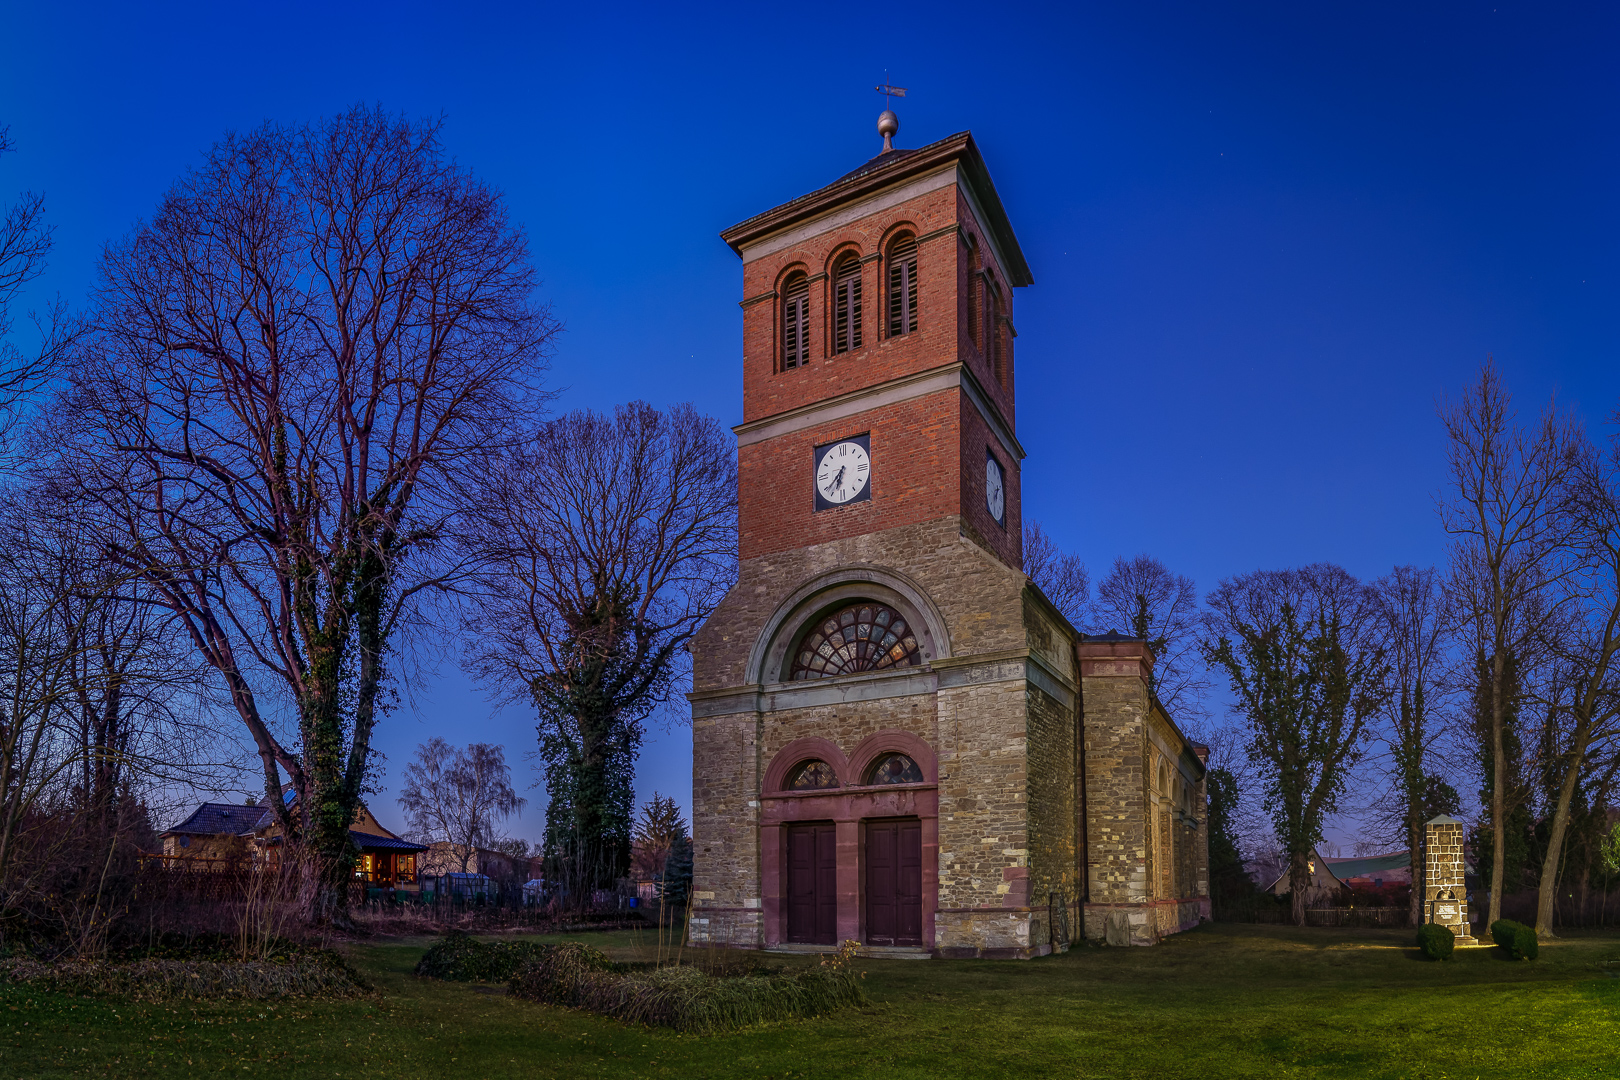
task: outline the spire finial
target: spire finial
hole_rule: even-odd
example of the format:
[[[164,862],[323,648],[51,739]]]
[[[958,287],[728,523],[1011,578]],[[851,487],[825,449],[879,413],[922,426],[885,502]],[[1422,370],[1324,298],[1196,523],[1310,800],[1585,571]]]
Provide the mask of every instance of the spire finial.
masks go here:
[[[878,118],[878,131],[883,137],[883,152],[888,152],[894,149],[892,139],[899,129],[899,121],[897,115],[887,106]],[[906,88],[889,85],[886,70],[884,83],[873,89],[885,95],[887,104],[892,103],[892,97],[906,97]]]

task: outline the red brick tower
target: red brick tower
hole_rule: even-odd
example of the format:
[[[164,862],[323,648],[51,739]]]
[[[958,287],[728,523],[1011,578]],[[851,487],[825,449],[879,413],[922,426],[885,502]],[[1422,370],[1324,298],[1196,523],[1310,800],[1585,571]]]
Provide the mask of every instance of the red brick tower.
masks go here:
[[[972,136],[962,132],[919,149],[889,149],[833,184],[736,225],[721,235],[744,260],[744,417],[739,428],[742,559],[948,516],[960,517],[976,539],[1014,567],[1021,566],[1018,463],[1024,455],[1015,433],[1012,289],[1032,282],[1027,265]],[[835,508],[808,483],[816,448],[852,436],[868,439],[871,479],[867,490]],[[985,497],[990,458],[1003,476],[1000,520]]]

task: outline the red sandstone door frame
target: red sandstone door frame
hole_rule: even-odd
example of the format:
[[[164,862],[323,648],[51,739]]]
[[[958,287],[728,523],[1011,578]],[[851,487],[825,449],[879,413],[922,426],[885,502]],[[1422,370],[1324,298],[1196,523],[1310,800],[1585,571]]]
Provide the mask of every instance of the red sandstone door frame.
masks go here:
[[[935,915],[938,904],[938,785],[928,783],[838,789],[831,791],[764,794],[761,798],[761,902],[766,947],[788,943],[787,908],[787,826],[797,823],[832,820],[836,828],[838,903],[838,940],[866,941],[862,823],[867,819],[916,818],[920,826],[921,870],[921,939],[924,948],[933,948]]]

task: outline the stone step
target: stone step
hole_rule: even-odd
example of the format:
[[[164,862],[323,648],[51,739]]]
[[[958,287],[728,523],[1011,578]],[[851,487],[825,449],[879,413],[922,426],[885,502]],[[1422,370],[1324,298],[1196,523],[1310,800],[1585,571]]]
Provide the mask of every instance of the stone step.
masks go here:
[[[932,959],[930,950],[918,947],[908,947],[861,945],[856,953],[859,957],[872,958],[920,960]],[[795,943],[782,943],[768,947],[764,951],[770,953],[781,953],[805,955],[832,955],[838,951],[838,946]]]

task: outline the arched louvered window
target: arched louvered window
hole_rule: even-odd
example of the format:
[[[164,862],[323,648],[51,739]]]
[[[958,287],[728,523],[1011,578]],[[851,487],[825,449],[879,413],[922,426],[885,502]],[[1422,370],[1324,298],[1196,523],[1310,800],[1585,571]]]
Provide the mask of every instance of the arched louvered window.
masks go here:
[[[809,287],[808,278],[802,272],[790,278],[783,289],[782,312],[782,366],[784,370],[800,366],[808,361],[808,331],[809,327],[808,308]]]
[[[861,348],[861,266],[859,258],[852,253],[840,261],[834,277],[835,311],[834,340],[834,352],[841,353]]]
[[[898,240],[891,246],[889,258],[889,286],[888,309],[889,334],[893,337],[912,332],[917,328],[918,320],[917,246],[915,237],[907,235]]]
[[[999,324],[997,314],[997,298],[995,284],[987,273],[982,276],[983,342],[983,349],[986,360],[997,381],[1004,383],[999,345]]]

